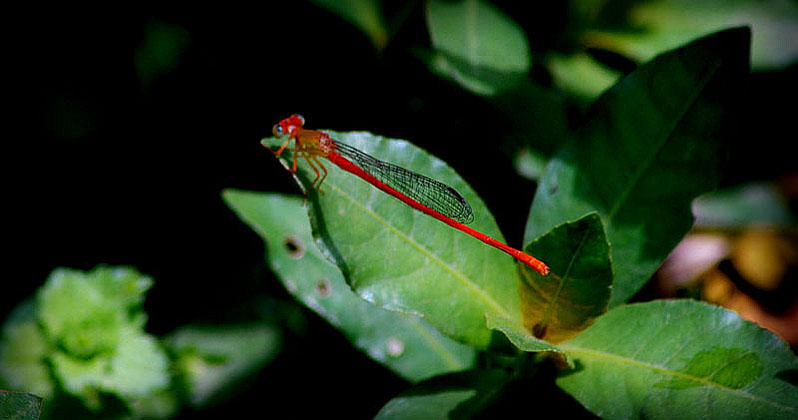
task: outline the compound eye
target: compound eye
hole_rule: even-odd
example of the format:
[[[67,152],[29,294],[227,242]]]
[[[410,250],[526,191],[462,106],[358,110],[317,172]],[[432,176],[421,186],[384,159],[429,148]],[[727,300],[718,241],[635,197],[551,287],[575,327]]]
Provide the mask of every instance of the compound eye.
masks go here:
[[[272,129],[272,131],[273,135],[277,137],[281,137],[284,135],[282,127],[278,124],[275,124]]]

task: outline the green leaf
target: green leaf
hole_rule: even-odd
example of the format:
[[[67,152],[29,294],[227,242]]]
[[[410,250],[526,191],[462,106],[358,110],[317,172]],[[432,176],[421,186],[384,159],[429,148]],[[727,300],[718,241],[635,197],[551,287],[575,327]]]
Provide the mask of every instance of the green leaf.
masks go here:
[[[349,285],[363,298],[386,309],[420,315],[445,334],[457,340],[479,348],[487,348],[493,335],[485,326],[484,313],[491,313],[510,319],[520,319],[513,258],[412,208],[377,189],[358,177],[337,168],[325,160],[330,173],[323,185],[324,193],[313,192],[309,197],[313,232],[327,253],[340,267]],[[470,203],[475,215],[472,227],[500,241],[502,236],[489,211],[473,190],[445,163],[403,140],[389,139],[363,132],[340,133],[324,130],[335,139],[380,159],[440,181],[454,188]],[[303,159],[299,165],[298,176],[307,181],[315,177]],[[274,149],[284,142],[280,139],[268,138],[262,144]],[[284,165],[289,166],[290,154],[283,153]]]
[[[383,15],[381,10],[380,1],[376,0],[310,0],[315,4],[328,10],[354,25],[366,34],[378,50],[382,50],[388,42],[388,30],[384,21]]]
[[[37,396],[32,394],[21,392],[13,392],[0,390],[0,418],[6,420],[38,420],[41,413],[43,398]]]
[[[461,419],[472,418],[484,410],[494,398],[500,394],[504,386],[511,380],[511,376],[503,370],[480,370],[437,377],[416,386],[389,401],[374,418],[379,420],[398,419]]]
[[[100,393],[113,394],[128,402],[149,397],[169,385],[168,361],[166,355],[153,338],[142,331],[146,318],[140,307],[146,291],[153,281],[130,268],[99,267],[87,273],[66,269],[56,269],[37,293],[38,318],[50,347],[49,362],[56,377],[66,391],[81,398],[86,406],[93,410],[103,409]]]
[[[547,61],[547,66],[550,70],[555,83],[562,89],[567,91],[580,98],[593,100],[619,80],[621,73],[602,65],[585,53],[578,53],[569,55],[552,54]]]
[[[37,322],[37,309],[34,301],[29,300],[24,302],[14,309],[4,323],[0,343],[0,388],[20,390],[24,390],[45,397],[53,396],[54,382],[44,359],[49,351],[49,345]]]
[[[559,345],[577,360],[576,371],[563,372],[556,383],[591,411],[604,418],[795,418],[798,414],[798,387],[780,378],[783,372],[794,371],[798,365],[798,360],[787,345],[772,333],[742,319],[734,312],[700,302],[685,300],[664,300],[618,307],[598,319],[596,323],[573,339]]]
[[[432,70],[443,76],[454,80],[466,88],[478,94],[489,96],[513,86],[525,77],[530,67],[530,53],[528,43],[521,27],[510,18],[488,3],[480,0],[467,0],[459,2],[448,2],[440,0],[430,0],[426,7],[427,24],[435,51],[429,62]]]
[[[521,322],[506,319],[488,314],[486,317],[488,328],[500,331],[509,339],[511,343],[521,350],[528,352],[543,353],[553,356],[567,366],[573,368],[573,362],[567,353],[553,344],[542,340],[534,336],[525,328]]]
[[[142,326],[145,319],[143,313],[134,310],[143,300],[144,294],[153,281],[130,268],[115,268],[99,267],[87,273],[66,269],[58,269],[53,272],[37,295],[37,303],[39,310],[39,318],[49,339],[73,356],[86,359],[101,354],[113,352],[119,340],[122,327],[128,323]]]
[[[698,2],[687,0],[655,0],[657,1],[636,2],[628,13],[633,30],[623,31],[598,29],[588,31],[583,37],[587,44],[613,50],[641,61],[646,61],[663,52],[681,45],[693,39],[724,28],[741,25],[750,25],[754,34],[752,46],[752,64],[755,70],[783,68],[794,63],[798,57],[798,7],[794,1],[782,0],[705,0]]]
[[[540,153],[535,150],[532,150],[528,148],[523,148],[516,153],[513,160],[513,165],[517,174],[529,180],[536,181],[541,177],[545,169],[548,159]]]
[[[127,402],[127,408],[131,413],[130,418],[159,419],[170,419],[175,418],[183,403],[175,387],[169,387],[143,398],[139,398]]]
[[[696,226],[714,228],[732,228],[751,225],[763,225],[781,227],[795,226],[796,221],[791,213],[787,201],[780,193],[775,185],[764,183],[750,183],[730,188],[711,192],[698,197],[693,203],[693,212],[696,217]]]
[[[747,60],[750,31],[745,27],[718,33],[661,56],[642,66],[619,82],[594,104],[585,123],[570,142],[551,160],[536,192],[525,234],[525,244],[564,221],[577,219],[596,210],[602,217],[610,243],[615,276],[610,308],[626,301],[641,287],[694,223],[689,204],[698,195],[715,187],[719,176],[719,160],[721,145],[729,125],[729,105],[735,99],[737,90],[745,81],[748,70]]]
[[[289,292],[336,327],[360,350],[406,379],[415,382],[439,374],[467,369],[474,365],[476,353],[472,348],[448,339],[421,318],[416,316],[386,311],[361,299],[347,285],[339,269],[325,258],[313,242],[306,210],[298,198],[272,194],[225,190],[223,196],[228,205],[268,243],[268,258],[272,267]]]
[[[171,333],[164,339],[165,343],[178,357],[176,363],[177,369],[187,387],[188,398],[192,406],[199,408],[217,401],[220,395],[256,372],[274,358],[278,351],[281,343],[280,331],[267,324],[254,324],[252,325],[206,326],[185,326]]]
[[[113,394],[130,401],[148,397],[162,390],[169,385],[168,360],[165,353],[158,345],[155,339],[134,326],[126,325],[120,329],[119,339],[113,353],[88,359],[80,359],[61,352],[54,352],[50,358],[55,373],[66,391],[81,398],[88,407],[95,410],[101,408],[100,391]]]
[[[519,291],[525,328],[537,337],[553,343],[558,343],[572,337],[590,325],[599,316],[605,312],[610,298],[612,281],[612,270],[609,247],[600,216],[596,213],[591,213],[576,221],[561,224],[528,245],[524,251],[532,255],[544,255],[552,272],[547,276],[542,276],[532,270],[520,269],[522,278],[519,282]]]

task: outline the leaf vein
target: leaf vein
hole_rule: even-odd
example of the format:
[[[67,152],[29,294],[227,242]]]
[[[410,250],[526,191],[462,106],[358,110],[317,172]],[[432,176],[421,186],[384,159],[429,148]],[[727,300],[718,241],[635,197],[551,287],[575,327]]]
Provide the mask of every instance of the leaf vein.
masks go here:
[[[625,187],[618,196],[611,209],[608,211],[606,219],[607,225],[610,224],[622,206],[628,199],[631,193],[640,181],[647,170],[653,163],[656,157],[660,154],[671,138],[673,131],[682,119],[693,106],[703,89],[696,89],[692,94],[690,100],[685,102],[690,105],[684,107],[679,118],[675,118],[667,135],[663,137],[659,143],[645,159],[643,163],[637,167],[637,169]],[[717,62],[711,71],[707,71],[701,81],[701,87],[706,86],[709,80],[720,67],[721,63]]]
[[[560,343],[559,347],[573,355],[581,354],[590,358],[601,360],[602,359],[620,364],[678,377],[687,380],[699,383],[699,384],[713,387],[719,390],[781,409],[793,411],[798,411],[798,408],[781,404],[739,389],[734,389],[706,378],[699,377],[682,372],[673,370],[657,365],[597,350],[583,348]]]
[[[353,205],[359,208],[366,214],[373,218],[399,237],[436,263],[445,270],[449,272],[457,279],[467,286],[474,294],[480,298],[490,307],[495,311],[504,316],[510,318],[509,313],[472,280],[458,270],[443,261],[435,254],[399,230],[388,221],[361,204],[345,191],[334,184],[330,183],[329,186],[335,190],[343,197],[350,201]]]

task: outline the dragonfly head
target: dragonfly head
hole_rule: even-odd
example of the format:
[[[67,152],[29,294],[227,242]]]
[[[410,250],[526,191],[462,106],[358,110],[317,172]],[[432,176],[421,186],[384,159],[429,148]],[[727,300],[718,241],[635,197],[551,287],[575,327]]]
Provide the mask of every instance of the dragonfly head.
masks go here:
[[[272,131],[274,136],[281,137],[287,134],[290,135],[295,130],[304,126],[305,118],[298,114],[294,114],[289,117],[282,120],[277,124],[274,125]]]

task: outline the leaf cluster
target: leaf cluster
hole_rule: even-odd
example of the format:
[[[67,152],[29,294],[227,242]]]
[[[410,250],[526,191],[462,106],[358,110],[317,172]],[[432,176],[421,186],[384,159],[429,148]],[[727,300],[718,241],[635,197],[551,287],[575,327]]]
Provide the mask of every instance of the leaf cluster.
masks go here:
[[[339,321],[351,306],[338,300],[353,293],[373,306],[369,312],[391,311],[395,317],[432,326],[441,333],[438,343],[460,342],[493,358],[515,353],[519,362],[533,354],[533,366],[549,359],[560,369],[554,383],[595,415],[612,418],[647,417],[743,418],[754,417],[791,417],[797,412],[798,389],[789,379],[798,361],[787,345],[776,336],[722,308],[690,300],[669,300],[627,304],[692,226],[691,201],[718,185],[724,141],[735,117],[732,89],[747,81],[750,29],[735,28],[713,34],[651,60],[618,82],[592,104],[586,116],[547,161],[527,222],[523,250],[549,263],[552,274],[544,278],[481,243],[407,207],[346,172],[331,170],[321,192],[312,190],[306,200],[309,223],[303,220],[300,200],[274,195],[228,190],[224,199],[270,245],[269,261],[288,289],[358,343],[358,328]],[[435,368],[440,375],[395,398],[376,417],[471,417],[501,400],[513,383],[535,377],[535,371],[517,365],[495,371],[482,361]],[[333,138],[379,158],[442,181],[457,189],[472,205],[476,218],[472,227],[501,240],[502,236],[487,207],[463,179],[443,162],[403,140],[389,139],[367,133],[326,131]],[[491,94],[483,83],[461,78],[456,65],[451,76],[476,93]],[[463,47],[433,38],[440,58],[452,56]],[[313,169],[300,163],[295,179],[304,186],[315,177]],[[406,367],[374,357],[404,377],[416,382]],[[440,363],[440,353],[427,351],[419,363],[432,366]],[[430,1],[429,18],[438,26],[437,8],[457,7]],[[262,144],[275,149],[283,140],[269,137]],[[288,151],[279,158],[288,169],[293,163]],[[372,326],[379,331],[393,331],[395,323]],[[492,56],[475,52],[476,56],[489,62]],[[382,348],[390,347],[390,339],[383,338]],[[480,9],[487,19],[495,12]],[[403,340],[405,352],[414,345]],[[463,71],[477,78],[482,72]],[[468,11],[440,11],[445,15]],[[478,9],[483,3],[466,2]]]

